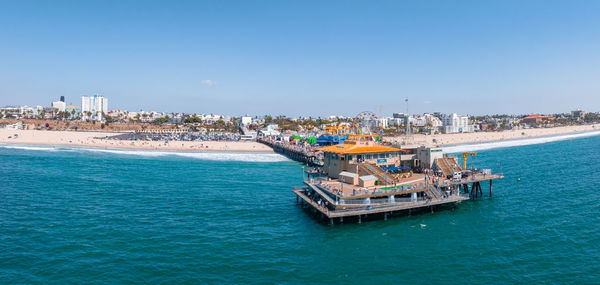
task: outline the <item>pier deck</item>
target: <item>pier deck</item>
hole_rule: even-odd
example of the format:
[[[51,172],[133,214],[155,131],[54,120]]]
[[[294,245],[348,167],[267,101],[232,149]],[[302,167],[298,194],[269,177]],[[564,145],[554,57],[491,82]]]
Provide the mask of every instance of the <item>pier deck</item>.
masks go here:
[[[426,181],[424,176],[412,177],[396,185],[379,186],[367,188],[362,188],[355,185],[350,185],[334,179],[311,179],[305,180],[306,187],[294,187],[293,191],[299,203],[308,206],[329,220],[330,225],[334,223],[334,218],[339,218],[342,223],[344,217],[352,217],[357,218],[360,224],[361,218],[373,214],[383,214],[384,220],[393,213],[423,209],[434,209],[438,206],[449,205],[453,207],[460,202],[476,198],[482,195],[481,182],[489,181],[490,187],[490,198],[492,194],[492,180],[504,178],[498,174],[486,174],[478,173],[462,179],[448,179],[439,177]]]
[[[316,202],[307,196],[308,188],[294,189],[293,191],[298,197],[328,218],[332,218],[347,217],[363,215],[402,211],[405,210],[423,208],[438,205],[456,203],[471,199],[467,196],[463,195],[453,195],[446,198],[435,200],[422,200],[414,202],[401,202],[378,205],[357,205],[358,207],[335,209],[331,209],[319,206]]]

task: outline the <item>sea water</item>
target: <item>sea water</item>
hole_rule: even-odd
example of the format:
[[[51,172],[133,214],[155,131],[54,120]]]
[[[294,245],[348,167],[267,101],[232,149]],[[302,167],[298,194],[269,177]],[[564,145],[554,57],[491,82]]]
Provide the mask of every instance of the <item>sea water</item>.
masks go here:
[[[483,184],[484,199],[460,203],[455,211],[443,211],[357,224],[328,226],[313,219],[311,213],[298,207],[290,187],[301,184],[302,166],[276,154],[186,153],[84,149],[79,148],[0,145],[0,283],[97,283],[151,283],[244,284],[285,283],[289,284],[326,283],[368,284],[373,283],[399,284],[464,283],[491,284],[520,283],[598,283],[600,275],[600,135],[519,146],[497,145],[490,149],[480,146],[477,156],[468,160],[474,166],[503,172],[506,177],[494,183],[494,198],[487,197],[487,183]]]

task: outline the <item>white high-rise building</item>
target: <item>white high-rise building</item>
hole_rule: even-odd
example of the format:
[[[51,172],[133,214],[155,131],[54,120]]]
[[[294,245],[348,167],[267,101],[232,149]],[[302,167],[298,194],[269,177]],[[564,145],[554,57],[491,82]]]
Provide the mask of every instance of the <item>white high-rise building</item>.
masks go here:
[[[466,115],[458,115],[455,113],[443,116],[442,119],[444,133],[454,133],[473,132],[475,127],[469,122],[469,117]]]
[[[103,114],[108,114],[108,99],[101,96],[96,95],[87,97],[82,95],[82,101],[81,108],[82,120],[88,120],[103,121],[104,117]]]

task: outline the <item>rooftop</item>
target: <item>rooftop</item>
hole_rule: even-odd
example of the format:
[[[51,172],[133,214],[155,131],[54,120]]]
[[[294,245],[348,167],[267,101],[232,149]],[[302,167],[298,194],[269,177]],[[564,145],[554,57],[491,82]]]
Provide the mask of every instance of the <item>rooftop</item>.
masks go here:
[[[324,147],[319,150],[326,152],[341,154],[354,154],[371,153],[394,152],[400,152],[401,149],[385,146],[378,144],[374,143],[356,142],[346,142],[346,143],[330,146]]]
[[[532,114],[528,116],[523,119],[549,119],[553,117],[551,116],[546,116],[538,114]]]

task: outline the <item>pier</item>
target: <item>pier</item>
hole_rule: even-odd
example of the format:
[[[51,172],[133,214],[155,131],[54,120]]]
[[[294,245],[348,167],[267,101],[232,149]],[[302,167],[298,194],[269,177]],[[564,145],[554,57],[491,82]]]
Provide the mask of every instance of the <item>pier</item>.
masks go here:
[[[417,159],[432,168],[413,168],[416,164],[414,156],[406,157],[406,150],[389,146],[375,141],[369,135],[355,135],[344,143],[320,148],[320,153],[308,147],[301,147],[272,139],[268,140],[262,139],[261,142],[271,147],[276,151],[294,159],[316,167],[305,169],[303,173],[303,181],[305,186],[292,188],[298,203],[311,210],[322,219],[327,219],[332,226],[337,221],[343,223],[344,218],[354,220],[360,223],[369,216],[381,217],[385,220],[390,216],[400,213],[410,214],[422,211],[434,211],[444,206],[454,209],[459,202],[478,199],[483,196],[482,182],[489,182],[489,196],[492,196],[492,181],[503,178],[503,174],[493,174],[491,169],[466,168],[466,156],[476,153],[463,153],[463,167],[460,166],[456,157],[442,155],[429,149],[418,149],[426,154]],[[318,160],[317,154],[321,154],[322,160]]]
[[[276,152],[281,154],[293,160],[304,163],[310,166],[314,166],[319,167],[323,166],[323,160],[322,155],[320,155],[317,147],[307,146],[300,146],[277,140],[264,138],[260,138],[256,140],[272,148]]]
[[[304,181],[305,186],[294,187],[292,191],[296,196],[297,203],[310,210],[320,219],[326,221],[331,225],[344,222],[344,219],[360,223],[369,217],[386,220],[390,217],[398,215],[409,215],[420,212],[433,212],[444,207],[453,210],[460,202],[477,199],[483,196],[482,182],[489,182],[489,197],[492,197],[493,180],[504,178],[502,175],[492,174],[476,174],[466,179],[455,180],[443,179],[435,183],[428,183],[426,179],[420,178],[416,182],[414,179],[391,186],[383,187],[355,187],[336,180],[320,177],[314,177],[307,171],[308,176]]]

